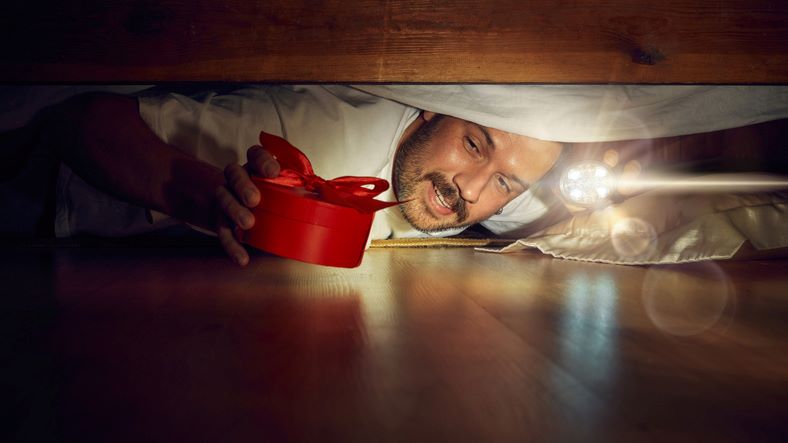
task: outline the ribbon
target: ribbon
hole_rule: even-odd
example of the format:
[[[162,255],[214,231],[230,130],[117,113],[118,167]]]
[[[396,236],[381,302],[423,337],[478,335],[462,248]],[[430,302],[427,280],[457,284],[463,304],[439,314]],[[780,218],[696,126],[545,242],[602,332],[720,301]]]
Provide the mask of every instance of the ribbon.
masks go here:
[[[317,193],[323,201],[334,204],[351,207],[363,213],[371,213],[382,209],[400,204],[400,202],[383,202],[373,198],[389,188],[389,184],[386,180],[374,177],[341,176],[330,180],[326,180],[316,175],[309,160],[304,153],[284,139],[265,132],[260,132],[260,141],[265,150],[274,155],[281,167],[279,176],[272,178],[255,178],[268,182],[290,187],[302,187],[307,191]]]

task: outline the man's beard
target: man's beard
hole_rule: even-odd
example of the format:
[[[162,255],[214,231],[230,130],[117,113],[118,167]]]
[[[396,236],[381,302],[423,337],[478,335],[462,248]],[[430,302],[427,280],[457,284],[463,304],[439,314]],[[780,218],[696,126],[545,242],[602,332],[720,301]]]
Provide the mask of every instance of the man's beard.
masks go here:
[[[465,200],[461,198],[456,187],[451,184],[444,174],[436,171],[425,173],[421,166],[428,157],[428,148],[437,127],[443,116],[437,115],[422,126],[401,144],[395,157],[394,166],[394,187],[399,201],[414,200],[399,206],[401,212],[406,221],[418,230],[428,233],[435,233],[449,229],[466,227],[474,223],[466,223],[468,216]],[[428,215],[427,209],[422,201],[414,199],[414,195],[421,183],[427,183],[430,187],[438,190],[447,204],[449,204],[456,217],[455,221],[440,223]]]

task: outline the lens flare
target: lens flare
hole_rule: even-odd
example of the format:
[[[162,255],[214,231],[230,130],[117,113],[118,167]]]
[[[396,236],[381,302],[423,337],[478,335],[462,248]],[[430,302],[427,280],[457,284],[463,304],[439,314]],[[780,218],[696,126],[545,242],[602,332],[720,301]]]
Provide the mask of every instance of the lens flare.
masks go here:
[[[723,193],[727,192],[732,193],[764,192],[788,189],[788,178],[783,176],[759,173],[712,174],[704,176],[697,176],[651,173],[653,174],[642,174],[630,178],[620,177],[616,183],[620,186],[626,186],[636,188],[640,190],[654,190],[673,193],[678,192],[685,192],[700,193],[704,192]]]
[[[618,255],[624,258],[633,259],[647,258],[656,250],[657,242],[657,236],[656,231],[652,225],[643,220],[638,218],[629,217],[621,220],[613,225],[610,236],[612,245]]]
[[[641,173],[639,162],[629,161],[618,178],[609,167],[603,163],[594,161],[584,161],[567,168],[560,178],[559,189],[566,202],[583,208],[600,208],[616,190],[623,196],[645,191],[652,191],[664,193],[733,193],[766,192],[788,189],[788,177],[770,174],[756,173],[708,174],[704,176],[680,175],[665,173]]]
[[[677,336],[691,336],[703,333],[719,324],[724,317],[733,315],[733,310],[727,308],[732,305],[734,298],[733,286],[725,273],[713,262],[698,262],[679,265],[655,266],[649,269],[644,279],[642,292],[644,308],[652,323],[663,332]]]

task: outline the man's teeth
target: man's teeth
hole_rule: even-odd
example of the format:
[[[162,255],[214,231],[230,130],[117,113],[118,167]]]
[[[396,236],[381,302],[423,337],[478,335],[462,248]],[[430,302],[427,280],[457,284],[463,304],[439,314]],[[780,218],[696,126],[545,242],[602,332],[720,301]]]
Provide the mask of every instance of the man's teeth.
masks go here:
[[[451,209],[451,206],[447,204],[447,203],[444,199],[444,198],[440,192],[437,188],[434,188],[435,193],[438,201],[440,205],[448,209]]]

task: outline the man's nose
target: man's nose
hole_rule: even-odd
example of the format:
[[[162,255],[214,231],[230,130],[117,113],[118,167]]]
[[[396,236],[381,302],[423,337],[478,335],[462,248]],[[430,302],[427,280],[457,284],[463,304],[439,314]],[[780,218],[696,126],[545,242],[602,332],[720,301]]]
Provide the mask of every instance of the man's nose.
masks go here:
[[[490,179],[490,174],[485,171],[473,171],[475,172],[456,174],[454,180],[455,184],[458,188],[459,193],[462,198],[469,203],[474,203],[478,202],[480,194],[489,181]]]

